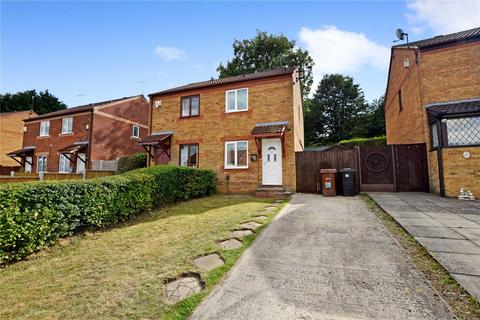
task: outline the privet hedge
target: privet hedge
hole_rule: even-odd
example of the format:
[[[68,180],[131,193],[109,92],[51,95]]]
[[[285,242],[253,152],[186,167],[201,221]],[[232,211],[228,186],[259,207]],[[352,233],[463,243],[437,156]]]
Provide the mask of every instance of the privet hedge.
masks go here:
[[[132,170],[146,167],[147,161],[147,157],[145,153],[137,153],[132,155],[121,157],[118,161],[117,169],[117,173],[123,173]]]
[[[172,166],[158,166],[131,171],[122,175],[83,181],[54,181],[7,184],[0,186],[0,265],[23,258],[27,255],[43,247],[49,246],[60,238],[69,235],[82,228],[101,228],[127,219],[153,206],[215,193],[215,176],[214,171]]]

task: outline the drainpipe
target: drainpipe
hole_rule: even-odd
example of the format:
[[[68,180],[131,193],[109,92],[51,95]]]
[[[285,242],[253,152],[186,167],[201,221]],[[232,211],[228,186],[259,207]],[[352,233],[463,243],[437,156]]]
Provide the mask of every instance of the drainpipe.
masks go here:
[[[442,152],[444,140],[443,137],[444,137],[443,128],[441,121],[437,118],[436,122],[438,138],[437,158],[438,164],[439,184],[440,190],[440,196],[445,197],[444,175],[443,162],[443,152]]]

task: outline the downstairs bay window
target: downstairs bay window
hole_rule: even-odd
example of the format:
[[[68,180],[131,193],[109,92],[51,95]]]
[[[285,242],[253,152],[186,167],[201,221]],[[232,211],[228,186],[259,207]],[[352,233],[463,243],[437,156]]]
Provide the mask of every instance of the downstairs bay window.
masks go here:
[[[235,169],[248,168],[248,141],[232,141],[225,143],[225,169]]]

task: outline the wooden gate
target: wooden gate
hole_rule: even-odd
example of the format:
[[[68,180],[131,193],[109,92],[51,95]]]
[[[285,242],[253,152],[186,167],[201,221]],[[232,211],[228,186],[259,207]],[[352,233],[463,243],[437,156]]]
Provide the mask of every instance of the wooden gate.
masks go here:
[[[395,176],[393,158],[394,160],[394,148],[391,144],[386,146],[361,146],[358,150],[360,173],[360,191],[388,191],[392,192],[395,191]]]
[[[428,169],[426,154],[427,154],[426,148],[426,144],[412,144],[408,145],[395,145],[396,183],[396,191],[400,192],[409,191],[423,191],[428,192],[429,188]]]
[[[320,192],[321,185],[320,178],[320,170],[326,168],[334,168],[338,170],[345,168],[352,168],[357,170],[356,179],[357,190],[364,192],[373,191],[399,192],[414,191],[429,191],[428,177],[426,144],[410,144],[408,145],[364,146],[347,149],[336,148],[328,151],[308,151],[296,153],[296,168],[297,188],[298,192],[316,193]],[[341,189],[340,178],[336,185]]]

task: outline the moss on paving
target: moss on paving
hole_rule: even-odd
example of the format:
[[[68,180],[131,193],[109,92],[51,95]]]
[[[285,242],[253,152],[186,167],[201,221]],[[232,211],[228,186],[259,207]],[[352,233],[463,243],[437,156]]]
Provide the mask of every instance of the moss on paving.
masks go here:
[[[440,263],[439,263],[429,254],[427,250],[423,247],[386,212],[378,206],[376,202],[366,194],[361,194],[360,197],[365,201],[367,206],[387,228],[396,241],[403,248],[419,271],[423,274],[443,300],[447,302],[454,314],[460,319],[471,320],[480,319],[480,303],[470,296],[443,267]]]
[[[254,235],[245,238],[241,247],[235,250],[223,251],[217,245],[218,241],[228,238],[230,231],[244,222],[249,221],[272,202],[243,196],[222,196],[219,195],[185,202],[150,212],[108,230],[85,234],[61,240],[58,245],[39,253],[27,260],[0,269],[0,319],[119,319],[185,319],[231,267],[278,210],[265,214],[268,218]],[[178,276],[183,273],[196,270],[192,262],[193,257],[217,251],[226,263],[212,271],[200,273],[206,287],[202,292],[172,305],[164,301],[164,281]]]

